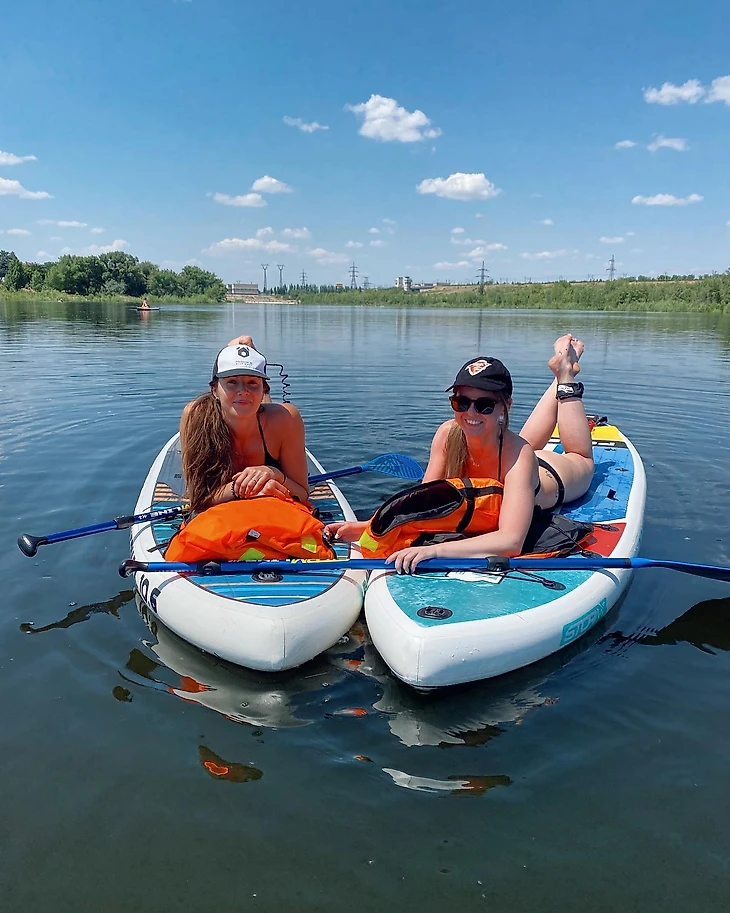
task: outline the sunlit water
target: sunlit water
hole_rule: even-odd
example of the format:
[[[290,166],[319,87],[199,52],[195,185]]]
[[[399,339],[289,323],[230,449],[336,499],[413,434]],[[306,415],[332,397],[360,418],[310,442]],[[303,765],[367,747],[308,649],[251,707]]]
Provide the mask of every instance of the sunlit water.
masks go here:
[[[272,361],[282,362],[306,424],[309,445],[327,468],[354,465],[388,450],[405,451],[425,463],[432,430],[448,415],[444,390],[463,361],[475,354],[496,354],[508,364],[515,379],[515,424],[524,418],[550,378],[545,365],[555,336],[569,329],[587,342],[583,373],[588,409],[608,415],[632,438],[645,460],[649,490],[642,555],[729,565],[730,318],[710,316],[226,306],[171,307],[147,316],[117,305],[0,304],[0,691],[3,696],[0,765],[0,910],[8,911],[397,911],[413,909],[725,911],[730,885],[729,759],[730,755],[730,585],[654,569],[637,572],[626,598],[597,628],[567,651],[504,678],[421,697],[392,679],[358,625],[348,640],[308,666],[285,676],[264,676],[216,662],[145,620],[116,570],[128,547],[126,533],[108,533],[44,548],[30,561],[14,545],[19,532],[39,534],[99,522],[130,511],[151,461],[175,428],[184,402],[205,388],[216,351],[233,333],[250,332]],[[398,486],[395,480],[371,474],[342,481],[342,487],[361,517]]]

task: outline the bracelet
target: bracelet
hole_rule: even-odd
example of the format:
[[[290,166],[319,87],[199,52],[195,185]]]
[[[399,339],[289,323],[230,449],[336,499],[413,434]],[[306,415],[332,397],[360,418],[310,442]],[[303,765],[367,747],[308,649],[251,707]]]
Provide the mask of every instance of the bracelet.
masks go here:
[[[231,483],[231,496],[233,500],[239,500],[240,496],[236,493],[235,488],[235,481],[234,479]]]

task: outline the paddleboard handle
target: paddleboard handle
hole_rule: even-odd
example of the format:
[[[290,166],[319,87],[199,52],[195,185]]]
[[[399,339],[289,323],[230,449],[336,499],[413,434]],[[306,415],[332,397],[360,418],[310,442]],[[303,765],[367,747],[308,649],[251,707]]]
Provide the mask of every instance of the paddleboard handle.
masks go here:
[[[28,557],[34,557],[37,553],[39,546],[48,544],[48,540],[47,537],[43,536],[36,537],[25,533],[18,538],[18,545],[21,551]]]

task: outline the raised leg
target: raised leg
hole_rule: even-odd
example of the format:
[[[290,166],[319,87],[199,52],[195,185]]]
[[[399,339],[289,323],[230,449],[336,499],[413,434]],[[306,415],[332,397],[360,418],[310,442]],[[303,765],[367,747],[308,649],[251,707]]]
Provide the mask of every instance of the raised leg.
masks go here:
[[[558,420],[558,402],[556,398],[556,389],[558,381],[556,374],[556,378],[547,389],[535,407],[520,431],[520,436],[527,440],[534,450],[542,450],[547,444],[553,433]],[[579,361],[585,347],[583,342],[568,335],[556,341],[556,352],[558,345],[568,339],[569,352],[572,368],[572,381],[580,370]]]

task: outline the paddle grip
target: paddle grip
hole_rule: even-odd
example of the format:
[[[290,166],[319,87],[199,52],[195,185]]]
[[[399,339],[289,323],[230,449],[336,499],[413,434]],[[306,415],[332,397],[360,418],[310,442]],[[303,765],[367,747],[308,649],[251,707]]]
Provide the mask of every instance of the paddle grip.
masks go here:
[[[39,546],[46,544],[48,544],[48,539],[43,536],[38,537],[27,534],[19,536],[17,542],[20,549],[27,557],[34,557],[36,554]]]

